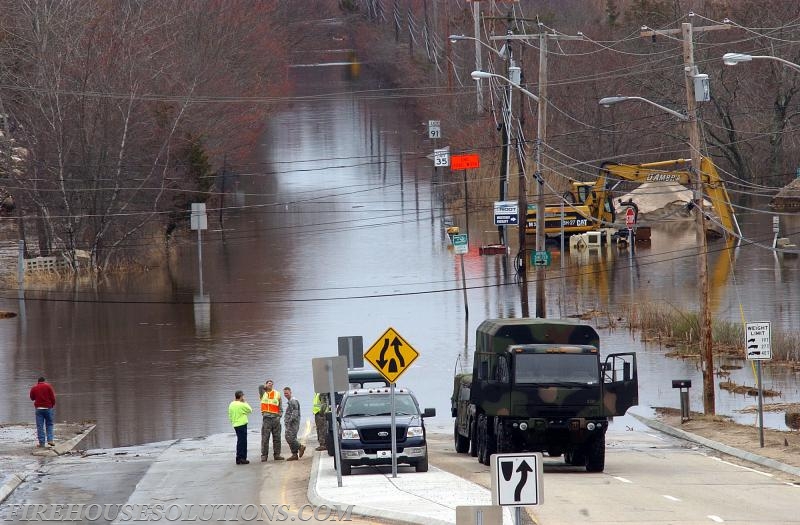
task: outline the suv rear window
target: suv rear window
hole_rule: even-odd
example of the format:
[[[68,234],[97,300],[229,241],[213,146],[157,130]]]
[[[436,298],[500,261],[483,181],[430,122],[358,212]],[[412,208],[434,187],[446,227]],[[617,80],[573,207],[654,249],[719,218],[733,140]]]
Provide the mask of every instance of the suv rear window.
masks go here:
[[[346,397],[342,411],[344,417],[372,416],[391,415],[391,396],[386,394],[360,394]],[[396,415],[418,415],[419,411],[414,400],[410,394],[395,394],[395,411]]]

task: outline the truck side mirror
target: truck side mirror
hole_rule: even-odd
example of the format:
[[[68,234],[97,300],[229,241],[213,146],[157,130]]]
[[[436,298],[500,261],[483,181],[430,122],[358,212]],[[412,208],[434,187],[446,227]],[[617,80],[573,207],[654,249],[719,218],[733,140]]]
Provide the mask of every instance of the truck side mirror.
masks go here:
[[[431,417],[435,417],[436,413],[436,412],[435,408],[427,408],[423,410],[422,417],[425,418]]]

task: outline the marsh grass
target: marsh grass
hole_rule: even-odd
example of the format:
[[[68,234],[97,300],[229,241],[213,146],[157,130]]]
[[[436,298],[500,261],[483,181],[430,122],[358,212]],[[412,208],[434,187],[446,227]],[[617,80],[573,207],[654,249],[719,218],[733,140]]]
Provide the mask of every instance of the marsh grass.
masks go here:
[[[630,331],[640,331],[644,340],[656,341],[666,345],[676,345],[678,354],[696,354],[699,343],[700,313],[683,311],[667,303],[647,303],[629,306],[626,315]],[[715,353],[744,357],[744,328],[742,324],[726,321],[712,320],[712,330]],[[773,360],[779,361],[800,362],[800,333],[776,330],[773,325],[772,332],[772,350]]]

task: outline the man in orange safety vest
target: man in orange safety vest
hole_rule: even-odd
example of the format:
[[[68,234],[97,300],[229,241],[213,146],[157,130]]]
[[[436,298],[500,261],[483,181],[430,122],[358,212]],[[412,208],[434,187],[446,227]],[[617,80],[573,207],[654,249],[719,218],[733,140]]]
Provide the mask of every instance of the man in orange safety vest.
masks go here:
[[[261,462],[267,461],[269,454],[269,439],[271,434],[272,437],[274,460],[285,460],[280,454],[281,448],[281,417],[283,412],[281,396],[278,391],[273,389],[273,380],[267,379],[263,387],[259,387],[261,406],[262,419],[261,442]]]

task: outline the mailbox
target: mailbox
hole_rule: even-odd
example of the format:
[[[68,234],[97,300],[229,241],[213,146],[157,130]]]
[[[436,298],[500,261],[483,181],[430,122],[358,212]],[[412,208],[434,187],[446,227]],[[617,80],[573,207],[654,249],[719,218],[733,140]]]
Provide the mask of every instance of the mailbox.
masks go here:
[[[691,388],[692,384],[691,380],[672,380],[672,388]]]
[[[672,380],[672,388],[676,389],[680,389],[680,396],[681,418],[682,423],[690,419],[689,396],[689,389],[691,386],[691,380],[685,379],[683,380]]]

